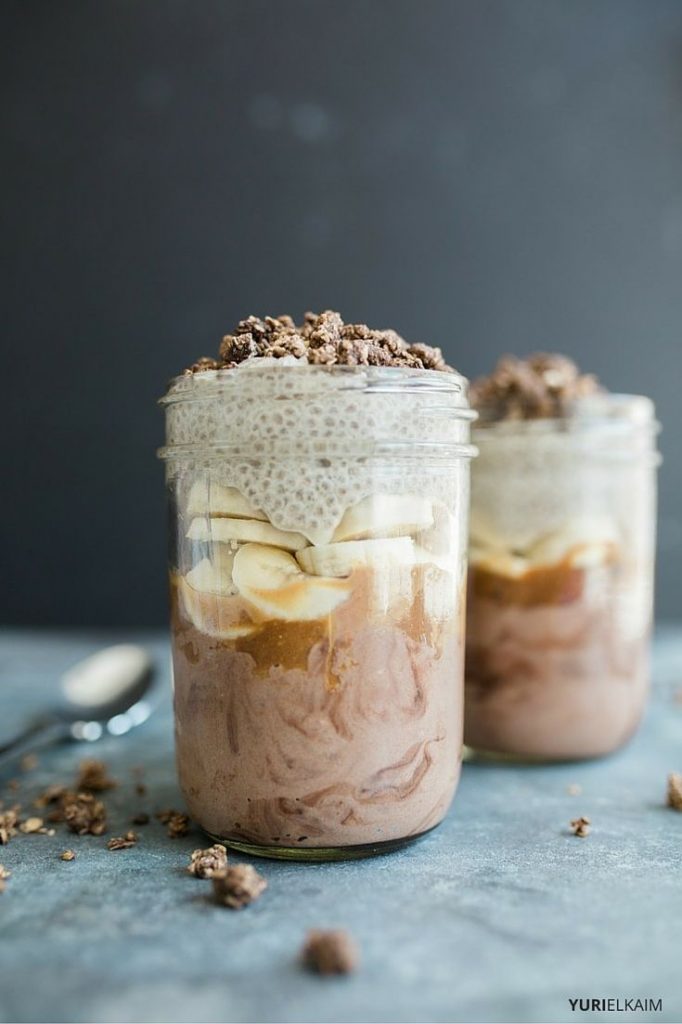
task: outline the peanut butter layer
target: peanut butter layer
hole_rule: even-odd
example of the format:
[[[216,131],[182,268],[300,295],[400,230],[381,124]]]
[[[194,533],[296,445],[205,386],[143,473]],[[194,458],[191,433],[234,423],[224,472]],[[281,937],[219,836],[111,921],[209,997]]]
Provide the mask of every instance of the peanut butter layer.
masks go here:
[[[615,568],[615,556],[600,566],[587,568],[576,566],[570,552],[563,560],[555,564],[534,566],[517,575],[501,574],[483,564],[471,565],[469,572],[469,592],[472,597],[487,599],[502,605],[513,605],[527,608],[545,605],[564,605],[580,600],[584,592],[587,574]]]
[[[585,574],[584,570],[561,563],[555,566],[532,568],[518,577],[501,575],[482,567],[473,566],[470,570],[470,591],[477,598],[486,598],[500,604],[511,604],[523,607],[531,607],[541,605],[567,604],[579,599],[583,591]]]
[[[185,629],[191,624],[187,601],[191,599],[191,612],[199,615],[207,630],[220,644],[249,655],[257,672],[267,675],[275,665],[280,670],[306,669],[310,652],[317,645],[334,643],[336,637],[347,636],[371,622],[381,625],[387,621],[395,620],[407,636],[417,642],[426,639],[437,653],[442,649],[444,629],[451,628],[450,622],[464,606],[462,594],[455,589],[454,577],[431,564],[400,568],[381,576],[369,569],[355,569],[347,580],[351,596],[333,612],[319,619],[304,621],[266,618],[239,595],[219,595],[193,591],[179,574],[171,576],[171,602],[173,622],[178,629]],[[330,664],[327,685],[333,689],[339,682]]]

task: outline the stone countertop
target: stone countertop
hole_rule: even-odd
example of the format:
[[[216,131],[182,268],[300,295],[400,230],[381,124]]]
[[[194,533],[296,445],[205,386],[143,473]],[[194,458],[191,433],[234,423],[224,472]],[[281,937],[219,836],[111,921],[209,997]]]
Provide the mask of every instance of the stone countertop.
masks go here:
[[[467,762],[454,806],[442,827],[402,852],[368,860],[319,866],[254,860],[270,886],[259,902],[239,913],[220,908],[209,900],[210,885],[184,872],[190,850],[206,843],[199,833],[171,841],[157,820],[140,829],[137,847],[109,853],[105,837],[75,837],[59,826],[56,836],[20,835],[0,849],[0,862],[13,871],[0,900],[0,1020],[6,1022],[335,1022],[652,1020],[682,1022],[682,815],[665,807],[666,773],[682,769],[682,629],[662,628],[656,638],[654,696],[644,726],[628,748],[607,760],[542,767]],[[161,633],[133,637],[149,645],[159,665],[159,706],[149,721],[129,736],[83,747],[65,746],[42,753],[37,769],[23,774],[5,768],[0,784],[20,778],[10,802],[28,800],[50,782],[72,780],[79,758],[96,755],[106,761],[120,785],[108,795],[111,836],[126,830],[132,812],[182,805],[174,778],[167,642]],[[60,673],[75,661],[122,636],[99,632],[4,631],[0,636],[0,732],[10,732],[54,693]],[[362,947],[362,970],[349,978],[322,979],[302,972],[296,957],[308,927],[349,927]],[[572,1013],[568,999],[577,998],[662,999],[662,1012]],[[583,840],[569,833],[569,820],[583,813],[593,820],[592,834]],[[130,769],[142,765],[149,795],[137,797]],[[61,862],[58,854],[69,846],[78,852],[74,862]],[[579,797],[568,793],[571,783],[583,787]]]

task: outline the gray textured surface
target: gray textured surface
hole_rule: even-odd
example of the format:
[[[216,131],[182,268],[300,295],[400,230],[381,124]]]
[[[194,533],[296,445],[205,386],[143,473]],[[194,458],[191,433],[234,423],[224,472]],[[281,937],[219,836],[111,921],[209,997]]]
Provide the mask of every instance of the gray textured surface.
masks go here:
[[[138,848],[110,854],[103,838],[21,836],[0,850],[0,860],[14,872],[0,901],[0,1020],[7,1022],[236,1021],[563,1021],[587,1018],[570,1012],[567,997],[662,997],[663,1014],[598,1015],[600,1019],[681,1021],[682,816],[664,808],[665,773],[682,767],[682,705],[673,698],[682,685],[682,630],[663,630],[657,641],[655,698],[642,731],[625,752],[602,762],[551,767],[467,764],[454,808],[443,826],[418,845],[398,854],[364,862],[315,866],[258,862],[270,885],[261,902],[238,914],[220,909],[207,900],[207,885],[183,873],[188,852],[202,840],[196,835],[171,842],[157,822],[144,828]],[[5,633],[0,640],[0,723],[8,730],[48,695],[60,670],[112,638],[104,634]],[[129,766],[145,765],[149,810],[179,802],[174,780],[169,702],[165,697],[155,717],[131,738],[101,742],[97,750],[122,782],[110,799],[112,832],[118,832],[141,801],[133,795]],[[362,946],[363,968],[355,977],[328,981],[303,974],[295,956],[308,926],[349,926]],[[22,777],[22,789],[30,793],[50,781],[70,777],[83,750],[66,747],[42,756],[39,769]],[[567,834],[568,820],[582,812],[592,817],[595,830],[585,841]],[[164,676],[168,652],[159,634],[149,638]],[[79,851],[75,862],[61,863],[57,853],[68,845]],[[581,797],[567,795],[570,783],[583,785]]]

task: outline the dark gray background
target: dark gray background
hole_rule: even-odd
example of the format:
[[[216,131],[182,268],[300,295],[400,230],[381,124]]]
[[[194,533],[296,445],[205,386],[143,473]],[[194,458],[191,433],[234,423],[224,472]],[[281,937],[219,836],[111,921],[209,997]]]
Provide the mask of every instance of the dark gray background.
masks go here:
[[[214,352],[223,333],[245,314],[336,307],[349,319],[394,326],[408,337],[442,345],[451,361],[470,376],[489,368],[498,352],[550,348],[569,352],[613,389],[643,392],[655,398],[664,425],[658,613],[678,617],[682,553],[679,380],[682,363],[682,5],[678,0],[243,0],[106,0],[5,2],[0,11],[2,106],[3,364],[2,621],[16,623],[151,624],[165,621],[165,523],[162,472],[153,455],[163,433],[156,401],[167,379],[196,355]]]

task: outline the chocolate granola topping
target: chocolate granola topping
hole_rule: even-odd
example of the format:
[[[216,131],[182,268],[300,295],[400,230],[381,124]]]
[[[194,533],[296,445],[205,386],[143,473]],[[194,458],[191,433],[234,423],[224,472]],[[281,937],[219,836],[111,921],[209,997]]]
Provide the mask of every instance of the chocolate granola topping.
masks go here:
[[[346,974],[355,970],[359,962],[359,955],[356,945],[348,932],[341,930],[310,930],[302,951],[302,961],[310,969],[320,974],[326,975],[333,974]]]
[[[668,775],[667,798],[667,805],[675,810],[682,811],[682,773],[671,773]]]
[[[217,360],[207,357],[200,358],[184,372],[191,374],[208,370],[233,368],[249,360],[268,357],[275,358],[291,356],[314,365],[356,365],[405,367],[453,372],[444,359],[440,349],[421,343],[409,344],[392,329],[374,330],[363,324],[346,324],[337,312],[327,310],[319,314],[306,313],[303,324],[298,327],[289,315],[260,318],[251,316],[239,322],[234,331],[223,338]]]
[[[60,859],[66,862],[73,861],[76,857],[75,851],[71,849],[68,849],[63,851],[60,855]]]
[[[249,864],[238,864],[213,873],[212,880],[215,897],[218,902],[232,909],[240,909],[248,905],[257,899],[267,887],[267,881]]]
[[[470,390],[470,404],[480,412],[483,421],[521,420],[564,417],[569,414],[573,403],[578,399],[594,394],[601,389],[594,375],[580,373],[575,363],[567,357],[556,354],[537,353],[521,359],[508,355],[501,358],[492,374],[474,381]]]
[[[216,844],[206,849],[197,849],[192,852],[187,870],[191,874],[200,879],[210,879],[217,873],[225,871],[228,862],[226,847],[221,844]]]

